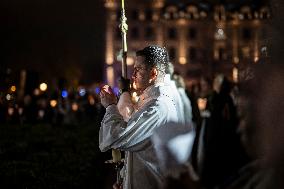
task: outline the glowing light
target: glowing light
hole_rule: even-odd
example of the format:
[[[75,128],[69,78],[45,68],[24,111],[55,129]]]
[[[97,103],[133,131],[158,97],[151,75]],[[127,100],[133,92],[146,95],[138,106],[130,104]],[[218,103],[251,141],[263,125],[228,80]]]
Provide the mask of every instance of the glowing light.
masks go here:
[[[99,94],[100,92],[100,88],[98,86],[95,90],[96,94]]]
[[[61,95],[63,98],[67,98],[68,97],[68,93],[67,90],[62,90]]]
[[[77,110],[78,112],[79,107],[77,103],[74,102],[72,105],[72,110],[76,112]]]
[[[137,92],[133,92],[132,95],[132,100],[134,103],[138,102],[139,98],[139,95],[138,97]]]
[[[130,66],[134,64],[134,58],[132,57],[127,57],[127,65]]]
[[[14,108],[10,107],[8,109],[8,115],[12,116],[14,113]]]
[[[205,98],[198,98],[197,103],[198,103],[198,107],[200,111],[204,111],[206,108],[207,103],[207,99]]]
[[[259,57],[257,56],[254,57],[254,61],[256,64],[259,60]]]
[[[224,35],[224,33],[223,29],[218,29],[218,31],[217,31],[219,35]]]
[[[159,19],[159,15],[158,14],[154,14],[153,16],[153,20],[156,21],[160,20]]]
[[[88,98],[90,105],[94,105],[95,103],[95,98],[94,100],[93,96],[89,96]]]
[[[47,90],[47,84],[45,83],[41,83],[39,87],[40,90],[43,91],[43,92]]]
[[[203,18],[207,17],[207,13],[205,11],[201,11],[200,16]]]
[[[113,86],[114,84],[114,71],[113,67],[109,66],[111,67],[107,67],[107,72],[106,70],[107,74],[107,80],[110,86]]]
[[[234,57],[233,60],[235,64],[239,63],[239,58],[238,57]]]
[[[117,96],[119,93],[119,88],[118,87],[114,87],[113,90],[113,91]]]
[[[139,19],[141,20],[145,20],[145,16],[143,12],[142,11],[139,15]]]
[[[250,56],[250,48],[247,46],[242,48],[242,52],[244,57],[249,58]]]
[[[79,90],[79,95],[82,97],[86,95],[86,89],[82,88]]]
[[[238,69],[237,68],[233,68],[233,74],[232,72],[233,81],[237,83],[238,81]]]
[[[39,110],[38,112],[38,116],[39,118],[43,118],[45,114],[45,111],[43,110]]]
[[[186,65],[187,61],[185,57],[180,57],[179,60],[180,64],[184,65],[185,63]]]
[[[137,88],[136,83],[134,81],[132,85],[134,90],[138,89]]]
[[[56,108],[57,102],[56,100],[55,100],[51,100],[50,102],[50,106],[54,108],[55,106]]]
[[[34,95],[37,96],[40,94],[40,90],[36,88],[34,91]]]
[[[109,55],[106,60],[106,62],[108,65],[112,65],[113,63],[113,56]]]
[[[223,29],[219,28],[219,30],[218,28],[215,34],[215,38],[218,40],[226,39],[225,38],[225,33]]]
[[[12,91],[10,92],[15,92],[16,90],[16,86],[12,85],[14,86],[11,86],[10,90]]]
[[[6,100],[10,101],[12,99],[12,95],[8,94],[6,96]]]
[[[21,107],[19,107],[18,110],[19,115],[22,115],[23,114],[23,110],[25,110]]]

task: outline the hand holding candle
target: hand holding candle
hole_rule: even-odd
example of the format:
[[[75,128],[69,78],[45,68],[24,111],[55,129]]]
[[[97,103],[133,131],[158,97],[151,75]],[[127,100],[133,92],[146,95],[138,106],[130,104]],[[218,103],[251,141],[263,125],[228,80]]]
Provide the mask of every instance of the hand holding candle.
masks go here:
[[[102,87],[101,90],[100,95],[101,103],[106,109],[109,105],[113,104],[117,104],[117,98],[110,86],[106,85]]]

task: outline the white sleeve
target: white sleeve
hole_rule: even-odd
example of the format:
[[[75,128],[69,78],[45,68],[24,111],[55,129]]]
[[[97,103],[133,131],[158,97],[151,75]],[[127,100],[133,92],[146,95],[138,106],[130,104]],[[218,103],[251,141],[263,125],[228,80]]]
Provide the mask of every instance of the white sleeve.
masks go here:
[[[129,120],[131,116],[134,111],[134,104],[132,103],[131,96],[128,92],[123,92],[125,93],[122,93],[119,99],[117,106],[120,113],[123,117],[125,121],[128,121]]]
[[[155,129],[162,124],[166,122],[167,116],[165,113],[161,113],[160,109],[161,110],[166,107],[160,107],[163,105],[155,100],[148,102],[144,108],[134,113],[128,123],[124,121],[123,117],[120,114],[116,105],[112,105],[107,107],[105,115],[101,124],[99,140],[100,146],[101,151],[106,151],[111,148],[122,150],[133,151],[139,150],[139,144],[148,139],[149,139]]]

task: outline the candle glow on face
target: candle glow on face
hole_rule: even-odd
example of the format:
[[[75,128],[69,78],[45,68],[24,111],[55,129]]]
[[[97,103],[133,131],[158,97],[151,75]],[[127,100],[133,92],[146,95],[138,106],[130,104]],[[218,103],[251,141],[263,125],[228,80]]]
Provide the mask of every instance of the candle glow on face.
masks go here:
[[[198,98],[198,103],[197,101],[199,110],[200,110],[202,111],[206,109],[207,99],[205,98]]]

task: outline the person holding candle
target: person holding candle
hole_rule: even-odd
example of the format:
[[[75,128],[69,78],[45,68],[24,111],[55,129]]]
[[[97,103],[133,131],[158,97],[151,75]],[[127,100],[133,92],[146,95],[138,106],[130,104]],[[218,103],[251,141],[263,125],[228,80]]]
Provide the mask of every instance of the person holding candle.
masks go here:
[[[106,108],[106,112],[101,124],[99,140],[101,151],[106,151],[112,148],[126,152],[125,163],[125,171],[123,183],[123,189],[129,189],[133,188],[138,189],[145,189],[158,188],[162,183],[164,179],[162,175],[161,170],[158,165],[154,147],[150,139],[156,129],[162,127],[167,123],[172,122],[182,122],[179,119],[170,86],[164,84],[165,69],[168,65],[169,59],[166,49],[155,45],[151,45],[136,53],[136,60],[134,66],[134,71],[132,76],[133,82],[140,95],[135,110],[127,122],[119,112],[117,105],[117,99],[113,92],[109,89],[108,91],[102,90],[100,96],[102,105]]]

